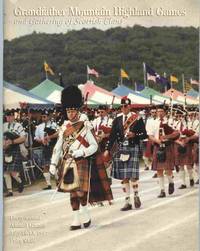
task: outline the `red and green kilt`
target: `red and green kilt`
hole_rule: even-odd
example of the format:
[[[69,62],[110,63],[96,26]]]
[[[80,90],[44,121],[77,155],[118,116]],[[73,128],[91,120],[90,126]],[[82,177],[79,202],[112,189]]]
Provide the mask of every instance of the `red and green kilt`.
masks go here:
[[[166,160],[163,162],[159,162],[157,158],[157,153],[159,149],[159,147],[156,143],[154,146],[153,157],[152,169],[155,170],[159,171],[166,170],[173,170],[174,168],[174,145],[175,144],[171,143],[166,147],[165,152],[166,150]]]
[[[87,192],[89,187],[89,169],[88,160],[83,158],[79,160],[76,160],[77,168],[79,179],[80,186],[79,191]]]
[[[145,147],[144,151],[143,156],[147,158],[152,158],[153,154],[153,142],[149,140],[144,142],[145,143]]]
[[[193,161],[196,165],[199,165],[199,144],[198,143],[194,143],[192,151]]]
[[[193,144],[192,143],[188,143],[186,146],[186,153],[179,153],[178,149],[180,145],[176,143],[174,145],[175,161],[175,165],[180,166],[189,165],[193,165],[194,163],[194,161],[192,157],[193,148]]]
[[[103,160],[102,155],[103,154],[99,152],[97,153],[91,157],[90,157],[89,161],[91,166],[91,172],[90,187],[90,191],[89,202],[92,203],[96,202],[105,201],[105,200],[109,201],[113,200],[113,196],[112,194],[110,181],[107,175],[106,169]]]
[[[110,186],[111,185],[109,180],[107,174],[102,158],[101,154],[97,154],[85,159],[84,158],[76,159],[77,169],[78,174],[79,178],[79,183],[80,185],[77,191],[88,192],[89,186],[89,169],[91,169],[90,182],[90,187],[89,202],[91,203],[103,201],[107,200],[109,201],[113,200],[113,197],[112,192]],[[63,177],[61,176],[63,175],[59,174],[60,178]]]

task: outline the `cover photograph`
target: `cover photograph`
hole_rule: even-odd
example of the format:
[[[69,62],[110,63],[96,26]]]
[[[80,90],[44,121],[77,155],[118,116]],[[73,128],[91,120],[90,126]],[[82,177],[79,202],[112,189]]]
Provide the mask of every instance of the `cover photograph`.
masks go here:
[[[199,251],[199,42],[199,2],[195,0],[141,0],[112,0],[108,1],[48,0],[3,0],[3,68],[2,91],[3,99],[2,114],[2,204],[3,208],[2,251],[87,251],[91,250],[102,251]]]

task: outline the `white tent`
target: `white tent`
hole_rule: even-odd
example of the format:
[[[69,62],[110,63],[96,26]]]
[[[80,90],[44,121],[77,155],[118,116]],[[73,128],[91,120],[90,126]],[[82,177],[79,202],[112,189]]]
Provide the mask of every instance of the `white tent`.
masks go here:
[[[44,104],[52,103],[35,95],[27,91],[12,84],[8,83],[4,81],[3,91],[4,101],[4,108],[7,109],[16,108],[20,108],[20,103],[30,103],[37,104],[35,103]]]

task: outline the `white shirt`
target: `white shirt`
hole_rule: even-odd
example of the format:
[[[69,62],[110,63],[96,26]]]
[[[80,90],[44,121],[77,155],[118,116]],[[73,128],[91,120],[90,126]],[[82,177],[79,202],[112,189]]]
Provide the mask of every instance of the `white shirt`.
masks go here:
[[[84,123],[84,127],[80,134],[90,146],[86,147],[83,145],[77,140],[70,146],[69,151],[74,151],[82,149],[84,152],[84,157],[86,157],[90,156],[96,152],[98,148],[98,145],[91,131],[92,127],[91,128],[91,124],[89,121],[85,121]],[[51,158],[51,163],[57,165],[60,158],[62,158],[63,154],[63,144],[64,140],[63,135],[67,125],[72,123],[69,122],[71,121],[65,121],[60,130],[58,139],[53,151],[52,160]]]
[[[43,140],[45,135],[44,128],[45,130],[45,127],[51,128],[57,130],[58,128],[57,124],[54,122],[49,121],[45,124],[44,122],[40,124],[36,127],[35,134],[35,139],[38,140]]]
[[[112,127],[112,124],[113,120],[107,116],[103,117],[104,118],[99,117],[97,118],[92,121],[92,124],[94,128],[95,132],[98,132],[100,124],[101,125],[103,125],[107,127]]]
[[[25,131],[23,127],[20,123],[16,122],[8,123],[7,121],[5,124],[4,122],[3,128],[4,132],[8,132],[7,131],[16,133],[17,134],[21,137],[27,136],[26,135]]]
[[[152,122],[151,127],[150,125],[147,131],[147,135],[155,137],[157,139],[159,139],[159,133],[161,120],[158,118],[156,119]],[[163,120],[163,124],[166,124],[167,123],[167,119],[165,117]]]
[[[136,113],[130,112],[126,115],[122,113],[121,115],[123,116],[123,125],[125,122],[125,118],[126,116],[126,120],[134,114]]]

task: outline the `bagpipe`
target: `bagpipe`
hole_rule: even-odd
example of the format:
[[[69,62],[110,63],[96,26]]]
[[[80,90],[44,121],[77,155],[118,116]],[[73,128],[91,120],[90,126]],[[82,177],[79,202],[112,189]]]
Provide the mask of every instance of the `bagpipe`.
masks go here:
[[[56,130],[52,128],[48,127],[45,127],[44,130],[44,135],[46,136],[50,136],[56,133]],[[48,142],[50,146],[55,145],[57,141],[57,138],[53,138],[52,140],[51,137],[49,142]]]
[[[6,145],[6,141],[8,140],[12,140],[12,141],[20,137],[17,133],[8,131],[6,133],[5,131],[3,135],[4,157],[4,161],[7,163],[12,163],[13,161],[13,152],[15,151],[16,147],[19,144],[14,144]]]
[[[67,123],[66,128],[63,135],[65,136],[63,137],[67,137],[75,133],[77,133],[84,127],[84,123],[83,121],[79,121],[77,122],[76,122],[72,124],[68,124]]]
[[[17,133],[8,131],[6,132],[4,132],[3,137],[4,142],[5,144],[7,140],[11,140],[12,141],[20,137]],[[8,146],[5,146],[4,150],[7,152],[8,151],[12,150],[12,148],[16,147],[14,146],[16,145],[12,144]]]
[[[166,147],[170,145],[172,141],[173,141],[179,138],[179,132],[175,130],[170,126],[166,123],[164,123],[160,125],[159,134],[159,138],[160,138],[162,143],[159,146],[159,148],[157,152],[157,158],[158,162],[162,163],[166,161]]]

